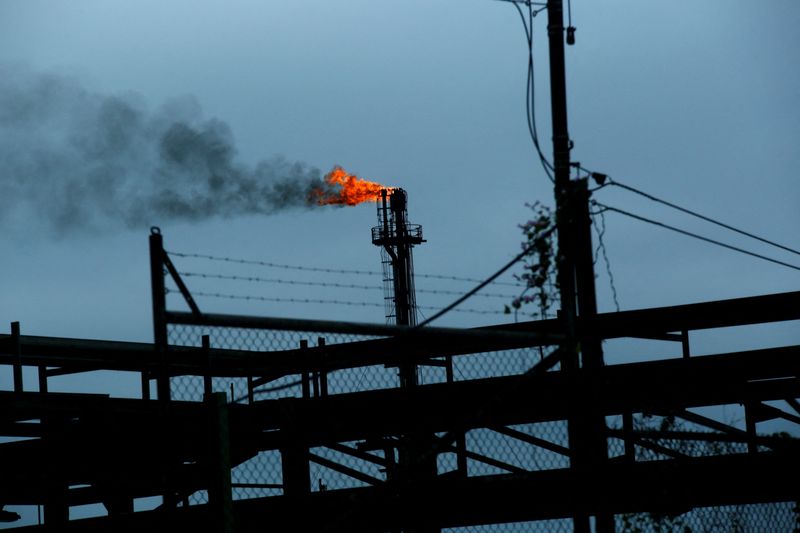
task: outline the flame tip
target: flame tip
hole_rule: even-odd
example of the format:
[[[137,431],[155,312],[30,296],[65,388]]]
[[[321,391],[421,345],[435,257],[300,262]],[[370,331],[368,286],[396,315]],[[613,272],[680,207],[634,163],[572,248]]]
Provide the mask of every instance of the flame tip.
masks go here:
[[[347,172],[340,166],[336,165],[324,178],[325,185],[312,190],[309,198],[310,202],[319,205],[357,205],[366,201],[380,199],[382,190],[394,191],[397,187],[388,187],[378,183],[365,180]]]

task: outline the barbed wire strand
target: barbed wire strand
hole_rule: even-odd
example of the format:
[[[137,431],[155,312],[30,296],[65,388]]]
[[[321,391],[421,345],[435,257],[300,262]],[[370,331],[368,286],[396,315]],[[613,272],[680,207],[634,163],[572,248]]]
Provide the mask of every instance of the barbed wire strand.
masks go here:
[[[328,305],[340,305],[358,307],[376,307],[383,308],[385,304],[375,302],[329,299],[300,298],[284,297],[273,297],[257,295],[242,295],[214,292],[192,291],[192,296],[197,296],[224,299],[251,301],[258,301],[282,303],[321,304]],[[485,310],[470,308],[456,310],[459,312],[484,315],[501,315],[505,312],[497,310]],[[417,306],[417,308],[432,311],[437,311],[443,308],[428,306]],[[172,293],[179,294],[179,291],[174,289],[167,289],[167,293]]]
[[[305,281],[307,280],[288,280],[277,278],[267,278],[256,276],[244,276],[213,273],[197,272],[178,272],[182,277],[194,277],[204,279],[215,279],[237,281],[260,283],[269,283],[290,285],[313,286],[332,288],[358,289],[365,290],[383,290],[383,286],[375,285],[353,284],[346,284],[335,282]],[[440,295],[461,295],[465,292],[441,289],[416,288],[416,293],[422,293]],[[515,296],[498,293],[480,293],[479,296],[491,298],[498,298],[509,299]]]
[[[195,253],[168,251],[169,255],[182,258],[201,259],[222,262],[291,270],[317,272],[336,274],[373,275],[378,276],[382,276],[383,272],[371,270],[347,269],[285,264],[266,261],[236,258]],[[414,277],[418,278],[475,283],[482,281],[477,278],[438,274],[416,273]],[[495,281],[494,285],[500,285],[518,287],[522,284],[512,282]]]

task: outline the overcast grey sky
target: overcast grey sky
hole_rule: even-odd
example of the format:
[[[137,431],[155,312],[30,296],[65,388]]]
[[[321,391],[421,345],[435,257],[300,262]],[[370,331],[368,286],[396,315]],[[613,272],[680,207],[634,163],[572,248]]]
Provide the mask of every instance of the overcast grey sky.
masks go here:
[[[408,190],[410,221],[422,224],[428,242],[415,250],[416,272],[483,278],[518,253],[520,236],[516,225],[528,217],[524,202],[553,203],[551,187],[534,156],[524,118],[526,50],[520,18],[510,4],[487,0],[322,1],[88,0],[76,1],[0,0],[0,63],[7,91],[48,78],[68,88],[55,102],[68,109],[46,109],[23,128],[14,126],[11,107],[0,110],[0,166],[2,245],[0,326],[19,319],[25,334],[141,340],[151,340],[147,239],[149,225],[161,226],[167,249],[314,267],[380,270],[379,250],[370,243],[369,229],[376,222],[374,204],[178,221],[150,213],[132,227],[114,220],[126,199],[134,198],[149,152],[130,149],[113,157],[112,166],[86,168],[86,174],[124,180],[121,190],[69,189],[81,211],[100,211],[88,229],[76,229],[51,217],[61,206],[60,164],[65,180],[79,177],[88,156],[63,153],[76,149],[72,138],[91,139],[96,122],[75,120],[75,112],[111,98],[128,104],[153,128],[141,130],[143,147],[161,118],[179,116],[199,128],[211,128],[235,146],[234,165],[250,170],[277,157],[326,172],[335,164],[366,178]],[[573,1],[573,24],[578,27],[576,46],[567,48],[570,131],[575,143],[573,159],[630,185],[799,249],[800,189],[796,174],[800,164],[800,68],[800,5],[795,0],[674,2]],[[725,250],[609,213],[605,240],[621,308],[628,309],[797,290],[800,273]],[[382,322],[382,308],[199,299],[202,310]],[[381,304],[380,291],[266,284],[188,281],[194,290],[291,298],[335,299]],[[742,240],[618,190],[603,189],[597,200],[800,265],[799,258]],[[175,259],[180,269],[345,284],[379,284],[379,277],[317,275],[291,270],[246,269]],[[535,24],[538,127],[546,149],[550,153],[546,13]],[[477,325],[506,321],[504,316],[452,313],[440,325]],[[19,174],[18,159],[51,160],[46,180]],[[614,310],[604,264],[598,264],[600,310]],[[419,279],[418,288],[466,291],[470,284]],[[464,307],[499,311],[504,300],[479,297]],[[419,293],[421,306],[442,307],[451,297]],[[798,342],[797,331],[783,330],[781,341]]]

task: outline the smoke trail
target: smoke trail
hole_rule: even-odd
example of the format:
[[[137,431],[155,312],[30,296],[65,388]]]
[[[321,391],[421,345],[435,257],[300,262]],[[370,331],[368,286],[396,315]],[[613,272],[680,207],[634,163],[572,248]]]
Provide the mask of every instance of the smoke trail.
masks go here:
[[[137,95],[110,96],[91,93],[70,77],[35,73],[23,68],[0,66],[0,220],[13,212],[34,215],[60,234],[117,223],[131,228],[177,220],[194,220],[250,214],[266,214],[289,208],[310,206],[308,199],[311,189],[326,189],[318,169],[276,157],[249,167],[238,162],[233,137],[227,124],[217,119],[203,120],[198,104],[190,99],[173,101],[151,112]]]

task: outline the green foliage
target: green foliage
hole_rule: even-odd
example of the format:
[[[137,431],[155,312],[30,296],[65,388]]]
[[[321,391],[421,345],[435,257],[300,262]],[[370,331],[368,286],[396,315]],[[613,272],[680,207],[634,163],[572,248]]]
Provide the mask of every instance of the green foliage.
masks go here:
[[[548,311],[557,298],[556,265],[556,247],[554,242],[555,228],[555,218],[551,209],[538,202],[532,204],[524,204],[533,211],[533,218],[518,226],[522,231],[524,238],[521,244],[522,249],[528,251],[523,259],[523,272],[514,276],[517,280],[523,282],[525,286],[521,294],[504,307],[504,313],[516,313],[526,304],[536,304],[539,317],[546,317]]]

